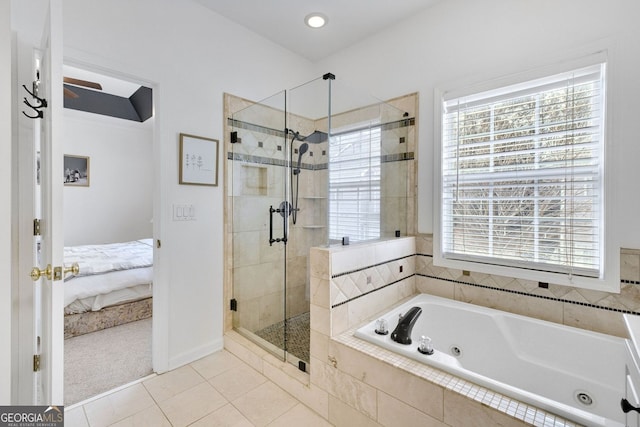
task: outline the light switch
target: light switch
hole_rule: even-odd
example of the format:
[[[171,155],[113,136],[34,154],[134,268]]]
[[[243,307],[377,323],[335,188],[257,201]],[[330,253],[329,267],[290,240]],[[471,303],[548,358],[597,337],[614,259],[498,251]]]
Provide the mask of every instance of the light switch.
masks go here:
[[[173,221],[191,221],[195,220],[195,208],[193,204],[173,204]]]

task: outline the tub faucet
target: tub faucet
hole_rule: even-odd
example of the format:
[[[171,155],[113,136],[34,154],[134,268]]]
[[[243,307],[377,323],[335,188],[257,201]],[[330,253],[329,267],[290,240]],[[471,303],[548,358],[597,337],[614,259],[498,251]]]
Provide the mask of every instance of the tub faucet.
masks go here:
[[[412,343],[411,336],[412,329],[417,319],[420,315],[423,310],[419,307],[413,307],[404,314],[400,316],[397,326],[391,334],[391,339],[401,344],[408,345]]]

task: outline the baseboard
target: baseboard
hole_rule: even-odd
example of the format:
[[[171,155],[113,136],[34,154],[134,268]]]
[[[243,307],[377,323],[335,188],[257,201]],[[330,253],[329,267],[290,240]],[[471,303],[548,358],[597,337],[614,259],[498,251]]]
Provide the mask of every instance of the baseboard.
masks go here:
[[[224,348],[224,341],[222,337],[221,338],[208,343],[186,352],[177,355],[169,359],[169,370],[175,369],[193,362],[204,357],[221,350]]]

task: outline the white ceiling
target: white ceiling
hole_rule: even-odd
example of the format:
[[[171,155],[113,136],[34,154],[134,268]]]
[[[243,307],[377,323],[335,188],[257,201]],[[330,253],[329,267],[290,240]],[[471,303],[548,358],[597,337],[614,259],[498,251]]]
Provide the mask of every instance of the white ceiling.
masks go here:
[[[441,0],[195,0],[208,8],[262,36],[314,62],[326,57],[411,16],[418,12],[430,7]],[[328,17],[328,23],[323,28],[315,29],[308,27],[304,22],[305,16],[313,12],[319,12]]]
[[[195,0],[210,9],[285,48],[314,62],[320,60],[405,19],[444,0]],[[79,68],[66,65],[63,71],[65,76],[101,83],[104,92],[128,98],[140,85]],[[328,25],[319,29],[310,28],[304,22],[304,17],[312,12],[319,12],[328,17]]]

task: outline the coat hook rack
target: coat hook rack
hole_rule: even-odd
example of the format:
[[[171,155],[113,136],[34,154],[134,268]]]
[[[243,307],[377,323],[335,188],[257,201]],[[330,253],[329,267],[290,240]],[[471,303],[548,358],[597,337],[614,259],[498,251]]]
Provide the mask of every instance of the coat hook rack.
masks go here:
[[[29,90],[25,85],[22,85],[26,92],[38,102],[39,104],[33,105],[28,101],[26,97],[23,100],[24,104],[31,108],[36,112],[35,116],[27,114],[23,110],[22,112],[25,116],[31,119],[41,119],[44,117],[43,108],[47,108],[48,104],[46,99],[41,98],[37,95],[38,87],[40,82],[37,80],[33,82],[33,91]]]

